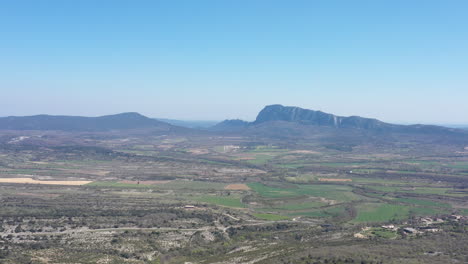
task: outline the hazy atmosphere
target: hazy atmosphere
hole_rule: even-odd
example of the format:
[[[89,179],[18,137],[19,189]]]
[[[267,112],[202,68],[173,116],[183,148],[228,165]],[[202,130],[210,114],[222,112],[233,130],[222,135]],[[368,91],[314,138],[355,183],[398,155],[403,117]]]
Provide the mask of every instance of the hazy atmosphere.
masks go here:
[[[454,0],[290,0],[137,0],[12,0],[0,4],[0,264],[433,264],[468,263],[468,1]]]
[[[0,7],[0,58],[0,83],[3,101],[0,116],[43,114],[60,114],[93,116],[133,111],[152,117],[205,120],[222,120],[228,118],[254,119],[256,114],[264,105],[276,103],[292,105],[343,115],[371,116],[390,122],[467,123],[468,73],[468,34],[467,1],[145,1],[132,2],[126,1],[7,1]]]

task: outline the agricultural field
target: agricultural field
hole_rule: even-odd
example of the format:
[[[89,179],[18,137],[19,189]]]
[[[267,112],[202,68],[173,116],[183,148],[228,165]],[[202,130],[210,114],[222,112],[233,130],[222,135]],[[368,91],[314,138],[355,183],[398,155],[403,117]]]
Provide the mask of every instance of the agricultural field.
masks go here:
[[[358,223],[361,222],[369,223],[376,222],[386,222],[395,221],[403,219],[407,219],[409,215],[409,207],[401,205],[383,204],[379,203],[375,204],[366,203],[359,205],[357,215],[353,221]]]
[[[402,250],[412,243],[427,245],[401,257],[409,261],[422,258],[431,263],[443,263],[448,255],[428,257],[427,252],[466,238],[465,222],[468,210],[465,167],[468,157],[448,162],[446,156],[413,159],[401,153],[379,153],[379,149],[351,152],[318,145],[276,141],[270,144],[242,137],[138,136],[101,136],[75,135],[74,140],[84,137],[92,146],[53,146],[45,147],[19,146],[0,149],[0,263],[219,263],[280,263],[301,263],[296,256],[321,256],[319,261],[327,259],[327,252],[346,257],[356,244],[368,248],[368,254],[354,257],[360,260],[385,260],[381,250],[390,244],[397,250]],[[466,247],[454,248],[449,258],[464,261]],[[403,228],[416,228],[420,233],[414,235],[405,232]],[[381,227],[390,224],[396,227],[392,230]],[[429,227],[436,231],[425,231]]]
[[[245,205],[241,202],[241,198],[239,197],[228,197],[214,196],[210,196],[206,195],[208,196],[203,196],[199,198],[196,199],[199,201],[205,203],[228,207],[241,208],[245,207]]]

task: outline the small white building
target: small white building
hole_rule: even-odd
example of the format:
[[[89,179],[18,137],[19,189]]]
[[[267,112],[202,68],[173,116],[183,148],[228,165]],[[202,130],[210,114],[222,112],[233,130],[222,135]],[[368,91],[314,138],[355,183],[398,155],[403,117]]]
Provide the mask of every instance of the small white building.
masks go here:
[[[394,226],[396,225],[390,224],[392,225],[382,225],[381,227],[385,229],[393,230],[397,230],[398,229]]]

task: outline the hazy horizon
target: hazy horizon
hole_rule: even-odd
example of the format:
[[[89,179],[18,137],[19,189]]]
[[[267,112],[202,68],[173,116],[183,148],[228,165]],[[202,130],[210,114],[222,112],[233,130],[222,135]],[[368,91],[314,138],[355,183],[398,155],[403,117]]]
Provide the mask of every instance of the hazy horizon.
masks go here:
[[[60,114],[51,114],[43,113],[39,114],[25,115],[28,116],[42,115],[65,116],[74,116],[95,117],[119,114],[126,113],[130,113],[134,112],[150,118],[157,119],[163,121],[168,121],[170,120],[175,121],[198,122],[221,122],[225,120],[232,119],[239,119],[250,122],[254,122],[258,113],[261,109],[260,109],[253,118],[249,119],[235,118],[227,118],[216,120],[199,118],[201,119],[188,119],[180,118],[174,117],[176,118],[170,118],[159,116],[152,116],[142,113],[134,111],[111,113],[100,115],[80,115],[72,114],[68,115]],[[459,128],[464,128],[468,127],[468,123],[424,123],[416,121],[414,122],[401,122],[395,121],[379,120],[385,122],[404,125],[418,124],[439,125],[450,127]],[[373,118],[375,117],[369,116],[360,116],[366,118]],[[12,117],[10,116],[0,116],[0,118],[5,117]],[[322,111],[331,114],[335,114],[326,111]],[[13,115],[12,116],[20,117],[21,116]],[[309,110],[315,110],[314,108]],[[352,115],[347,115],[350,116]]]
[[[0,30],[3,39],[0,43],[0,84],[3,99],[0,116],[20,116],[41,114],[95,116],[125,112],[138,112],[149,117],[185,120],[214,120],[235,119],[252,120],[265,105],[279,104],[323,111],[342,116],[357,115],[394,123],[467,124],[468,72],[467,1],[387,1],[298,1],[288,2],[266,1],[139,1],[138,4],[122,1],[14,1],[3,4],[0,13]]]

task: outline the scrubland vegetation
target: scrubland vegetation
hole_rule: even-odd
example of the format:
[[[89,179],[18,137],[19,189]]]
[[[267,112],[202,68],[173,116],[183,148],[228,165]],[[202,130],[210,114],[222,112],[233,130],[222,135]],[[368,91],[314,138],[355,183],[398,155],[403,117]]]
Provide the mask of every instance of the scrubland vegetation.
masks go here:
[[[73,135],[74,144],[66,144],[71,134],[49,134],[55,143],[27,144],[9,144],[11,135],[3,135],[0,151],[0,179],[30,178],[35,181],[24,182],[4,180],[0,182],[0,263],[451,263],[468,261],[466,218],[468,211],[467,167],[468,155],[463,147],[453,146],[437,152],[427,152],[413,146],[393,148],[365,144],[345,149],[312,142],[306,143],[272,139],[267,142],[249,137],[211,136],[183,136]]]

